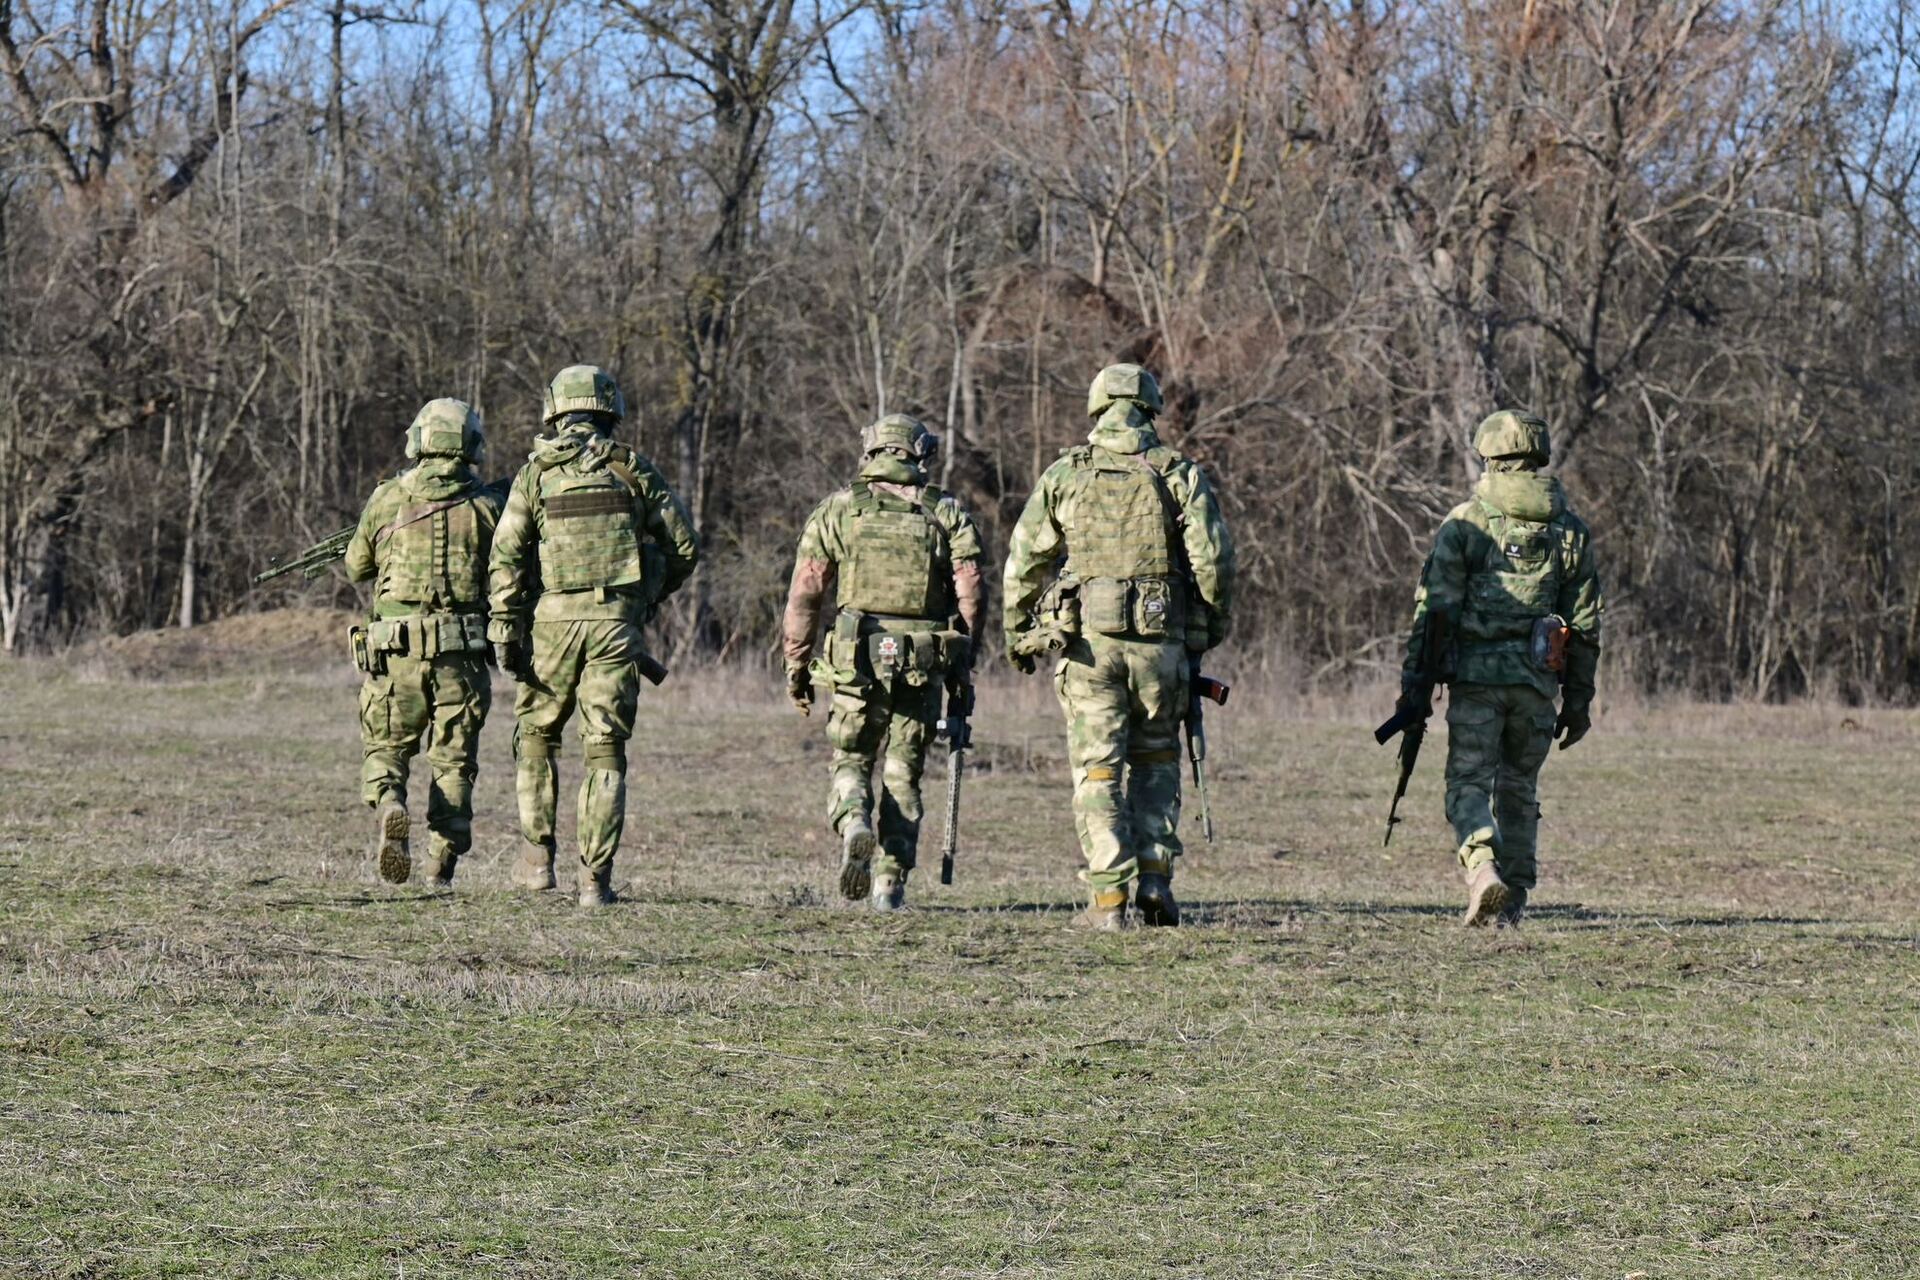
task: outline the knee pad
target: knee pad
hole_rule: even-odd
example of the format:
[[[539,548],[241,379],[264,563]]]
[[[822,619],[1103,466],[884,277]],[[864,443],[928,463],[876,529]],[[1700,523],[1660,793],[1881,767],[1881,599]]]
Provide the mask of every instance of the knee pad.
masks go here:
[[[589,741],[584,744],[585,765],[590,769],[600,769],[623,773],[626,767],[625,744],[619,741],[607,742],[597,742]]]
[[[542,757],[550,759],[556,754],[556,744],[542,733],[516,726],[514,737],[514,755],[516,759]]]

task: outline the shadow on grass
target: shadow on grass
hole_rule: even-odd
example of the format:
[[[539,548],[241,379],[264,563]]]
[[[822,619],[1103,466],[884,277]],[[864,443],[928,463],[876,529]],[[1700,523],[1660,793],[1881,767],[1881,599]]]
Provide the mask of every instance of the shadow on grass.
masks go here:
[[[1250,915],[1294,917],[1329,916],[1370,916],[1380,918],[1422,918],[1455,922],[1460,916],[1458,905],[1437,903],[1382,903],[1276,898],[1250,898],[1207,901],[1182,899],[1182,922],[1197,925],[1233,924]],[[1635,925],[1672,929],[1719,929],[1828,926],[1869,927],[1879,922],[1845,918],[1776,914],[1694,915],[1667,916],[1637,911],[1604,909],[1576,903],[1529,907],[1528,920],[1541,925],[1584,927]],[[918,903],[915,910],[928,914],[983,915],[1067,915],[1081,910],[1079,902],[1018,902],[961,906]]]

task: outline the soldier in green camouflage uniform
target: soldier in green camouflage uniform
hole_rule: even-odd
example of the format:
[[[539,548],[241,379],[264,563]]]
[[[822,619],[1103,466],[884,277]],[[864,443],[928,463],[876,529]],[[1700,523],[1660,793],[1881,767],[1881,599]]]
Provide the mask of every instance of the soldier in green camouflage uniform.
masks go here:
[[[516,884],[535,891],[554,887],[557,746],[562,729],[577,707],[587,770],[578,797],[579,901],[583,907],[613,903],[612,868],[625,820],[626,746],[634,727],[641,663],[648,662],[641,631],[659,603],[690,576],[698,560],[698,540],[685,509],[647,458],[609,438],[625,414],[625,402],[612,375],[594,366],[570,366],[556,375],[546,392],[543,421],[547,429],[513,483],[495,538],[491,560],[489,636],[502,667],[517,679],[515,744],[519,812],[524,844],[511,876]]]
[[[1469,888],[1465,924],[1517,923],[1536,878],[1537,779],[1553,738],[1567,749],[1588,733],[1599,651],[1603,601],[1587,526],[1569,510],[1559,479],[1539,473],[1551,458],[1547,424],[1530,415],[1501,410],[1479,424],[1472,444],[1488,465],[1469,500],[1452,510],[1440,528],[1418,585],[1402,698],[1420,696],[1419,657],[1427,652],[1426,629],[1444,612],[1453,642],[1445,805]],[[1564,649],[1550,639],[1559,631]]]
[[[363,799],[377,812],[376,863],[382,879],[404,883],[411,873],[406,790],[410,760],[425,737],[432,776],[426,816],[432,839],[428,876],[434,885],[446,887],[471,842],[471,789],[477,773],[477,745],[491,701],[484,614],[486,564],[501,505],[500,494],[481,485],[470,466],[479,462],[485,442],[479,415],[458,399],[438,399],[424,405],[408,429],[406,453],[416,464],[374,489],[345,552],[345,568],[351,581],[375,581],[371,620],[353,631],[355,663],[366,673],[360,700]]]
[[[1031,673],[1037,654],[1058,652],[1054,684],[1068,724],[1075,815],[1091,896],[1084,923],[1113,930],[1127,924],[1128,888],[1137,880],[1133,905],[1146,925],[1178,924],[1171,879],[1182,846],[1177,834],[1182,780],[1178,734],[1189,707],[1190,678],[1200,655],[1223,641],[1228,627],[1234,562],[1232,544],[1204,471],[1158,440],[1152,421],[1163,405],[1156,380],[1137,365],[1115,365],[1101,371],[1090,388],[1088,413],[1097,418],[1087,444],[1069,450],[1045,472],[1012,534],[1004,581],[1008,655],[1018,668]]]
[[[943,688],[969,680],[971,645],[985,610],[981,539],[973,521],[954,499],[929,484],[927,473],[938,441],[921,423],[902,415],[888,415],[864,430],[862,466],[854,483],[830,496],[812,511],[800,539],[784,620],[784,652],[789,696],[803,713],[811,712],[814,677],[832,690],[827,729],[833,752],[828,820],[842,838],[841,892],[851,901],[866,896],[877,911],[903,907],[907,878],[914,866],[922,811],[919,782],[940,713]],[[837,583],[838,612],[818,658],[814,643],[828,592]],[[876,815],[872,772],[883,753],[882,788]]]

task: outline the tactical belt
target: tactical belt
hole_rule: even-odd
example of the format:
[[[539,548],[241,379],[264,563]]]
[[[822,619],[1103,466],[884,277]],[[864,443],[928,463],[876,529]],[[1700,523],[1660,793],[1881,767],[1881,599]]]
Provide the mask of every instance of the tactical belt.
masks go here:
[[[449,613],[422,614],[375,620],[367,624],[370,647],[375,651],[427,659],[447,655],[483,653],[487,650],[486,615],[477,612]]]

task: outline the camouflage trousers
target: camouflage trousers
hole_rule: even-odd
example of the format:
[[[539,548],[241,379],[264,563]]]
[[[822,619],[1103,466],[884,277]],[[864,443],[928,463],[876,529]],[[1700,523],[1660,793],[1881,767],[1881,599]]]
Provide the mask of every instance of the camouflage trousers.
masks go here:
[[[532,844],[554,847],[558,786],[557,754],[560,734],[577,708],[586,772],[578,795],[577,828],[580,864],[588,873],[611,865],[623,832],[626,795],[626,745],[634,728],[640,678],[634,662],[643,651],[640,626],[623,618],[535,622],[531,629],[531,678],[518,685],[514,746],[518,808],[523,837]]]
[[[1189,659],[1184,644],[1092,636],[1074,639],[1056,668],[1055,685],[1066,720],[1074,786],[1073,806],[1076,828],[1087,864],[1086,879],[1095,890],[1123,887],[1141,873],[1170,876],[1183,847],[1176,832],[1181,808],[1180,728],[1188,707]]]
[[[491,704],[490,671],[479,654],[451,654],[429,659],[390,653],[384,673],[365,677],[359,703],[363,749],[362,794],[367,805],[377,807],[389,797],[405,805],[410,758],[421,750],[423,738],[431,776],[427,814],[436,863],[465,853],[471,846],[472,785],[477,774],[478,740]]]
[[[924,683],[913,684],[903,675],[862,684],[834,686],[826,730],[832,750],[829,821],[837,832],[855,815],[872,824],[879,846],[873,861],[874,874],[902,877],[916,865],[918,834],[923,815],[920,787],[928,750],[936,734],[944,688],[938,675],[922,674]],[[877,807],[873,777],[876,765],[880,764],[881,784]]]
[[[1487,861],[1493,861],[1502,879],[1513,887],[1531,889],[1536,881],[1537,777],[1549,750],[1556,718],[1554,703],[1529,685],[1454,684],[1447,713],[1449,737],[1446,770],[1446,812],[1454,831],[1461,865],[1468,874]]]

